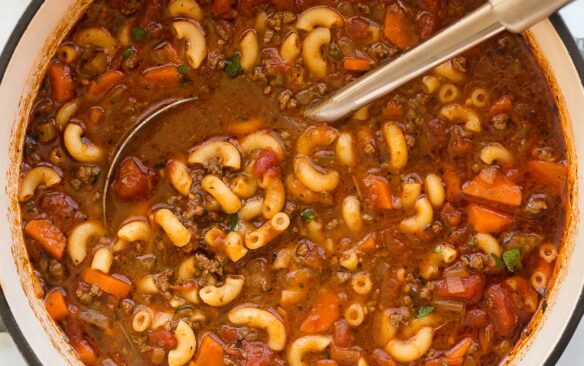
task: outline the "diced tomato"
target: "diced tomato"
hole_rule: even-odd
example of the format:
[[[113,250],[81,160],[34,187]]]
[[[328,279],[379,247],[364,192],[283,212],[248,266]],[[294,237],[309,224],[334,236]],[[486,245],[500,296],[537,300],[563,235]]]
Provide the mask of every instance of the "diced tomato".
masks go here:
[[[261,177],[265,174],[272,176],[278,176],[280,173],[279,163],[279,159],[275,152],[270,148],[266,148],[261,150],[256,160],[253,168],[253,172],[257,177]]]
[[[341,313],[340,304],[337,294],[331,290],[326,289],[321,291],[320,295],[311,311],[310,315],[304,320],[300,327],[300,331],[307,333],[319,333],[328,330],[339,317]]]
[[[435,285],[434,296],[440,299],[464,301],[469,304],[478,302],[481,298],[484,281],[482,276],[473,274],[467,277],[448,277],[445,279],[435,281]]]
[[[330,354],[331,358],[337,362],[341,366],[350,366],[355,365],[358,361],[361,355],[359,349],[353,348],[344,348],[332,345],[334,346],[330,346]]]
[[[506,288],[499,284],[496,284],[489,287],[485,292],[485,299],[486,309],[497,333],[504,337],[511,336],[518,325],[518,316],[515,311],[509,292]]]
[[[477,204],[470,204],[467,209],[469,218],[469,222],[477,232],[484,233],[497,233],[502,231],[512,223],[512,217],[509,215],[499,211]]]
[[[516,207],[521,205],[522,197],[522,188],[516,185],[500,171],[488,168],[489,172],[485,169],[471,181],[464,184],[462,192],[468,196],[502,204]]]
[[[412,22],[405,11],[397,4],[392,4],[387,9],[384,22],[384,35],[389,41],[401,49],[404,50],[412,47],[418,43],[417,33]]]
[[[66,246],[66,240],[65,236],[60,229],[55,226],[50,220],[31,220],[25,225],[24,230],[25,233],[39,243],[42,248],[54,258],[58,260],[62,259]]]
[[[56,225],[66,231],[75,225],[85,220],[86,216],[81,212],[77,203],[71,196],[59,191],[49,191],[44,193],[38,198],[37,203],[40,209],[44,211]]]
[[[432,14],[424,12],[419,16],[418,21],[420,29],[420,38],[423,40],[430,38],[434,34],[438,28],[438,21],[436,17]]]
[[[157,328],[149,335],[148,339],[148,343],[153,346],[160,347],[168,351],[169,350],[176,348],[178,342],[174,336],[171,332],[162,328]]]
[[[404,113],[404,109],[402,104],[397,101],[393,100],[388,102],[386,107],[384,111],[386,115],[389,119],[397,119],[403,117]]]
[[[51,63],[48,68],[47,72],[53,99],[58,103],[64,103],[75,97],[75,82],[73,78],[73,71],[66,65],[59,63]]]
[[[333,328],[333,340],[332,344],[339,347],[347,348],[351,347],[352,343],[352,335],[351,330],[346,320],[342,319],[335,322]]]
[[[392,197],[388,181],[384,177],[373,175],[369,175],[363,179],[363,185],[364,185],[366,194],[365,195],[367,200],[373,204],[376,208],[381,209],[389,209],[393,208]]]
[[[123,200],[133,200],[143,198],[151,192],[156,182],[156,176],[154,172],[143,165],[140,160],[134,157],[129,157],[122,162],[115,180],[112,187],[118,197]]]
[[[245,350],[247,355],[247,359],[244,366],[271,366],[275,355],[268,347],[267,345],[261,342],[246,342],[245,346]]]
[[[348,33],[349,37],[355,40],[364,40],[368,38],[369,34],[370,24],[368,20],[359,16],[355,16],[348,19],[346,23],[347,35]]]
[[[532,160],[527,162],[527,170],[531,177],[535,179],[539,183],[547,184],[558,194],[564,190],[567,182],[567,168],[564,164],[537,160]]]

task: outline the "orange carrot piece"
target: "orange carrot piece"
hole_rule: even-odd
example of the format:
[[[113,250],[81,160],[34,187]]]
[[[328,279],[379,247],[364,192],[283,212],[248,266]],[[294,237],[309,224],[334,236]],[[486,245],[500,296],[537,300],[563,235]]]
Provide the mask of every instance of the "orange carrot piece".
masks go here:
[[[189,366],[222,366],[224,359],[224,351],[222,345],[214,339],[209,335],[206,335],[202,340],[201,345],[195,358],[190,364]]]
[[[516,207],[521,205],[522,195],[522,191],[521,187],[516,185],[502,173],[500,171],[496,171],[491,182],[486,181],[480,174],[473,180],[464,184],[463,189],[463,193],[469,196],[494,202]]]
[[[418,38],[412,22],[408,17],[405,11],[397,4],[393,4],[388,7],[385,15],[383,32],[385,37],[392,43],[402,50],[408,49],[418,43]]]
[[[374,63],[370,60],[364,58],[356,57],[346,57],[343,61],[343,66],[346,70],[351,71],[365,71],[370,70]]]
[[[83,339],[79,339],[77,340],[71,340],[71,344],[76,352],[78,359],[86,365],[91,366],[95,365],[97,362],[97,355],[95,350],[87,340]]]
[[[264,121],[259,117],[253,117],[249,119],[242,121],[236,121],[229,124],[228,129],[231,133],[239,136],[248,134],[256,131],[260,129],[264,125]]]
[[[41,247],[53,257],[58,260],[62,259],[66,246],[66,240],[65,236],[60,229],[53,224],[50,220],[46,220],[32,220],[27,223],[24,228],[25,233],[39,243]]]
[[[60,63],[51,63],[48,68],[48,77],[51,88],[52,98],[59,103],[65,103],[74,97],[75,93],[75,83],[73,79],[73,72],[68,66]]]
[[[363,179],[363,183],[365,187],[366,197],[376,208],[381,209],[390,209],[393,207],[391,190],[388,181],[383,177],[374,175],[370,175]]]
[[[460,366],[464,363],[464,358],[449,358],[443,357],[441,358],[440,358],[428,360],[424,362],[424,366]]]
[[[559,163],[536,160],[527,161],[527,170],[531,177],[538,181],[548,185],[554,189],[558,194],[564,189],[567,182],[567,167],[564,165]]]
[[[177,66],[171,65],[164,65],[150,68],[144,71],[143,75],[145,79],[153,82],[166,83],[171,83],[178,82],[181,78],[179,71]]]
[[[402,104],[396,101],[389,101],[385,109],[385,113],[387,117],[392,119],[399,118],[403,117],[404,113],[403,107]]]
[[[490,109],[491,114],[505,113],[510,112],[512,109],[512,101],[508,96],[504,96],[495,102]]]
[[[180,63],[180,59],[178,53],[178,52],[174,46],[170,43],[166,43],[164,47],[164,49],[167,55],[168,60],[175,63]]]
[[[375,233],[371,233],[369,234],[368,234],[356,245],[357,249],[365,253],[374,251],[376,246],[376,235]]]
[[[504,230],[507,226],[511,224],[512,220],[511,216],[493,209],[477,204],[470,204],[467,209],[469,218],[469,221],[476,231],[482,233],[498,233]]]
[[[341,314],[339,298],[334,291],[326,289],[322,292],[317,300],[315,305],[311,310],[311,314],[305,319],[301,325],[300,330],[305,333],[318,333],[323,332],[330,328],[334,322],[338,319]]]
[[[99,76],[88,85],[87,90],[88,95],[92,97],[97,97],[102,95],[123,81],[126,75],[123,72],[114,70],[109,70]]]
[[[59,288],[54,288],[46,296],[44,301],[47,311],[53,320],[57,321],[61,321],[67,318],[69,314],[68,303],[64,293],[63,289]]]
[[[316,366],[338,366],[338,364],[335,360],[329,359],[321,359],[323,360],[319,360],[316,362]]]
[[[474,340],[470,337],[466,337],[460,341],[448,351],[445,354],[446,358],[463,358],[466,354],[470,348]]]
[[[118,297],[123,298],[127,297],[130,293],[132,289],[132,285],[118,278],[109,275],[97,270],[90,268],[86,268],[82,274],[82,279],[89,284],[94,284],[100,287],[101,290],[107,293]]]

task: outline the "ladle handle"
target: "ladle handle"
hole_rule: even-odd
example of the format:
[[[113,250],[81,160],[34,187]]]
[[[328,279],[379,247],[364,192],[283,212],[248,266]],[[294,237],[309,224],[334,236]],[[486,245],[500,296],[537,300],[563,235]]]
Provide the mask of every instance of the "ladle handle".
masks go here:
[[[572,0],[490,0],[490,2],[480,7],[457,22],[441,31],[428,40],[405,53],[396,59],[372,71],[337,91],[326,100],[306,108],[305,113],[306,117],[314,120],[331,122],[337,120],[362,107],[451,58],[506,29],[513,31],[521,31],[547,17]]]

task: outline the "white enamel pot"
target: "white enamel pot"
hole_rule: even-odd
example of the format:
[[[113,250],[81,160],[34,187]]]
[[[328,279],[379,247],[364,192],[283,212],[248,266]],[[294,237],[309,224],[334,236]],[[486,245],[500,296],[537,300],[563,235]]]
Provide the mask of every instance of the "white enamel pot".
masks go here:
[[[0,296],[0,312],[24,356],[31,365],[81,365],[74,355],[63,334],[47,315],[42,300],[36,297],[31,277],[32,269],[27,256],[22,236],[20,215],[16,197],[20,161],[27,119],[37,90],[51,55],[55,52],[58,45],[92,0],[33,0],[15,29],[0,59],[0,132],[0,226],[1,240],[0,257],[0,283],[5,297]],[[569,341],[584,311],[584,219],[580,217],[580,211],[584,206],[584,175],[584,90],[582,84],[584,77],[584,63],[563,23],[556,15],[523,33],[546,76],[555,97],[558,112],[561,116],[570,166],[570,191],[564,244],[553,281],[553,285],[546,298],[546,305],[540,309],[523,334],[517,346],[505,363],[529,366],[555,364]]]

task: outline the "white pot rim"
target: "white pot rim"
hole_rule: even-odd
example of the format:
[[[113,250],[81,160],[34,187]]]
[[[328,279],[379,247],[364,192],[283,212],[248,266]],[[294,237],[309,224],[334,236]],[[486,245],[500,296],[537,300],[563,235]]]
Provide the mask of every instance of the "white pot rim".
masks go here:
[[[4,295],[0,289],[0,315],[23,356],[29,365],[53,364],[55,360],[47,361],[47,354],[37,345],[29,343],[18,325],[25,326],[25,318],[13,315],[10,304],[17,304],[10,294]],[[31,23],[46,0],[32,0],[15,27],[0,56],[0,85],[4,79],[6,71],[12,60],[13,54]],[[581,287],[573,312],[569,315],[569,319],[562,329],[557,329],[561,333],[551,351],[547,353],[547,358],[541,364],[548,366],[555,365],[563,353],[570,341],[584,313],[584,287]],[[565,46],[580,77],[580,81],[584,84],[584,61],[568,29],[559,15],[555,14],[550,19],[552,25]],[[0,285],[5,289],[5,284],[2,280],[0,273]],[[13,309],[17,314],[20,309]]]

